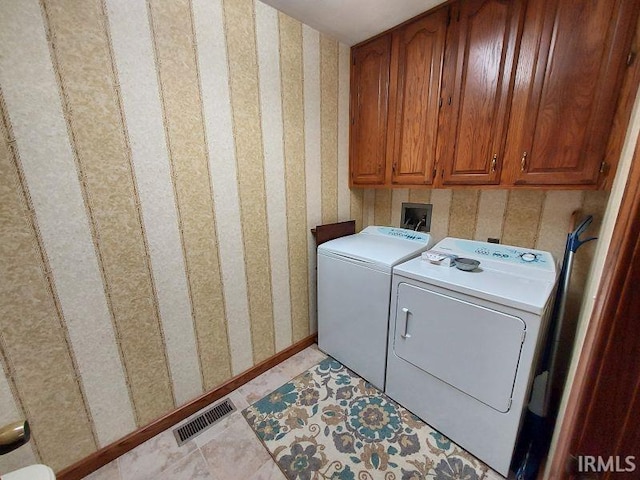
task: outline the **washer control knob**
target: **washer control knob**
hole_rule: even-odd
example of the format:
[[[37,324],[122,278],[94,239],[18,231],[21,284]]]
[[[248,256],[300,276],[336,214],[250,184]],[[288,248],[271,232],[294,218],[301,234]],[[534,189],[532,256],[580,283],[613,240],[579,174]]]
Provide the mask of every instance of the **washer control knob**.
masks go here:
[[[527,253],[523,253],[521,256],[522,260],[527,262],[531,262],[535,261],[537,257],[534,253],[528,252]]]

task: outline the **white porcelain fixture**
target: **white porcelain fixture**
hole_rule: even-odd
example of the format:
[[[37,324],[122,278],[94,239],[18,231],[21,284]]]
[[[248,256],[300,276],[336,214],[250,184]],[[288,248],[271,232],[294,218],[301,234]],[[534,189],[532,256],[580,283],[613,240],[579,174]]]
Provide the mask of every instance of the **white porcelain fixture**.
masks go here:
[[[318,347],[379,388],[384,389],[386,355],[392,266],[416,256],[429,247],[431,235],[410,230],[390,227],[370,226],[359,233],[330,241],[318,246]]]
[[[448,266],[432,264],[428,259],[416,258],[394,267],[393,271],[386,382],[386,393],[449,438],[502,474],[507,475],[535,372],[535,365],[547,324],[557,274],[555,262],[548,252],[446,237],[432,249],[451,255],[479,260],[480,266],[472,271],[464,271]]]
[[[2,475],[0,480],[55,480],[55,475],[52,469],[44,465],[32,465],[3,475]]]

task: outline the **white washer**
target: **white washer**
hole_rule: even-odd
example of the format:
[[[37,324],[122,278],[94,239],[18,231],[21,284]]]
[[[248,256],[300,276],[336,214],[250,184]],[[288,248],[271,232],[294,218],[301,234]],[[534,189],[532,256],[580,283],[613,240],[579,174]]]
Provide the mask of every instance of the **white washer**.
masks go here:
[[[481,264],[475,271],[467,272],[416,258],[394,268],[389,332],[386,393],[432,426],[503,475],[507,476],[519,429],[535,373],[535,365],[549,314],[557,275],[555,263],[549,252],[446,237],[432,249],[458,256],[479,260]]]
[[[332,240],[318,247],[318,347],[333,357],[380,389],[384,387],[392,266],[417,256],[430,246],[430,235],[410,230],[390,227],[369,226],[360,233]]]

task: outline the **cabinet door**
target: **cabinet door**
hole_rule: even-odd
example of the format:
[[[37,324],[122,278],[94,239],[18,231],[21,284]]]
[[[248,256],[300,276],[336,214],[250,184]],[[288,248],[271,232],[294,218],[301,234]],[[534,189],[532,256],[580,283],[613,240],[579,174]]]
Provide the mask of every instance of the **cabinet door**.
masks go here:
[[[351,126],[350,155],[351,185],[380,185],[385,183],[386,149],[389,84],[390,50],[390,35],[385,35],[352,50],[351,89]]]
[[[634,23],[637,16],[638,2],[622,0],[529,0],[514,90],[510,125],[506,151],[507,161],[513,165],[509,181],[516,184],[537,185],[596,185],[601,168],[612,123]]]
[[[454,7],[452,20],[447,39],[448,45],[445,63],[443,120],[442,151],[442,185],[469,184],[499,184],[510,88],[520,32],[521,18],[524,14],[521,0],[464,0]]]
[[[433,13],[407,25],[394,33],[392,41],[392,53],[390,115],[390,129],[389,144],[391,164],[391,183],[396,184],[427,185],[433,183],[437,135],[441,77],[447,24],[448,8],[442,8]]]

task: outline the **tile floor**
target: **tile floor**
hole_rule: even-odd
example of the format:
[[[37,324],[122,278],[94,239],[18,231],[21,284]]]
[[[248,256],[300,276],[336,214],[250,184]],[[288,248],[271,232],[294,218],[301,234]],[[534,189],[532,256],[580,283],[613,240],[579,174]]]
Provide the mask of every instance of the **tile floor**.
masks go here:
[[[88,476],[84,480],[286,480],[275,463],[242,416],[241,411],[249,405],[324,359],[326,355],[313,345],[286,360],[228,395],[236,406],[236,411],[179,448],[172,432],[173,428],[189,421],[192,417],[149,440]]]
[[[199,412],[179,424],[149,440],[88,476],[84,480],[287,480],[242,416],[241,411],[249,405],[324,359],[326,355],[313,345],[286,360],[233,392],[229,396],[237,408],[235,412],[178,448],[172,429],[187,422]],[[490,470],[484,480],[505,480]]]

